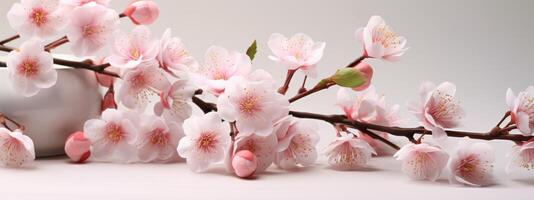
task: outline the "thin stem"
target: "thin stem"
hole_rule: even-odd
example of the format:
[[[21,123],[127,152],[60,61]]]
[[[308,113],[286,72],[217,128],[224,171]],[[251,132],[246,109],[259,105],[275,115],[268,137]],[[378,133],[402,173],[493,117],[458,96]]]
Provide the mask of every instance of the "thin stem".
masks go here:
[[[0,45],[3,45],[12,41],[21,37],[19,35],[15,35],[10,37],[9,37],[1,41],[0,40]]]
[[[365,59],[369,57],[363,55],[361,56],[352,62],[348,65],[345,67],[348,68],[354,67],[360,63]]]
[[[305,87],[305,86],[307,79],[308,76],[304,76],[303,82],[302,82],[301,86],[298,91],[299,94],[302,93],[306,92],[307,90]]]
[[[311,89],[302,93],[300,93],[289,99],[289,102],[292,103],[302,98],[317,92],[328,88],[336,84],[332,83],[333,82],[324,82],[324,80],[320,82]]]
[[[372,132],[367,129],[357,129],[364,133],[384,143],[397,150],[401,149],[400,148],[400,147],[387,139],[377,134]]]
[[[506,112],[504,116],[502,118],[497,124],[496,127],[500,127],[503,122],[511,115],[511,112],[509,111],[507,112]]]
[[[288,70],[286,76],[283,86],[281,86],[278,90],[279,93],[285,95],[289,87],[289,85],[296,71],[297,70]]]
[[[45,47],[45,51],[50,51],[55,48],[60,46],[70,41],[68,39],[66,36],[63,36],[63,37],[46,45]]]
[[[10,129],[6,122],[9,122],[13,124],[19,129],[23,131],[25,130],[25,126],[19,123],[7,116],[2,113],[0,113],[0,120],[3,125],[9,130],[12,131],[11,127]]]

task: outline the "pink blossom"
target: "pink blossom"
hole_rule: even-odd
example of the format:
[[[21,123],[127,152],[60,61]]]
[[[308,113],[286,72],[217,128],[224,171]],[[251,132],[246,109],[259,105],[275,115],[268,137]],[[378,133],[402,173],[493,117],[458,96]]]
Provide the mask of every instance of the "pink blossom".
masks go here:
[[[174,155],[177,155],[176,149],[178,145],[179,140],[183,135],[181,127],[177,123],[165,120],[159,117],[148,115],[141,117],[140,127],[138,137],[135,144],[138,150],[138,156],[141,162],[150,162],[157,161],[166,162],[171,161]]]
[[[117,32],[114,37],[114,47],[112,53],[107,59],[112,66],[118,67],[124,69],[129,69],[134,68],[141,63],[149,61],[154,60],[158,54],[159,50],[159,46],[157,41],[151,38],[151,34],[149,29],[145,26],[136,26],[130,35],[127,35],[121,32]]]
[[[367,89],[371,84],[372,79],[373,75],[373,69],[369,64],[362,62],[360,63],[354,67],[354,69],[359,71],[359,72],[363,74],[363,75],[366,79],[365,83],[363,85],[353,88],[352,89],[356,91],[361,91]]]
[[[257,160],[257,167],[255,172],[258,173],[265,171],[273,162],[275,160],[275,156],[277,152],[277,144],[278,146],[276,135],[272,134],[265,136],[260,136],[256,134],[240,134],[244,132],[240,132],[236,140],[233,152],[239,152],[245,150],[247,150],[253,153]]]
[[[225,158],[225,154],[230,145],[231,139],[229,135],[229,129],[227,124],[222,122],[221,120],[215,112],[211,112],[200,117],[193,116],[185,120],[183,126],[185,136],[180,141],[177,149],[180,156],[186,158],[187,164],[191,169],[192,171],[199,172],[206,171],[210,164],[220,162]]]
[[[372,86],[367,89],[363,91],[356,92],[350,89],[344,88],[339,88],[337,95],[337,101],[336,105],[342,108],[347,118],[353,120],[357,120],[367,122],[372,122],[377,116],[376,108],[380,97],[376,93],[375,88]]]
[[[90,156],[91,154],[90,149],[91,143],[88,138],[86,138],[83,132],[79,131],[70,135],[66,141],[64,150],[67,155],[71,160],[72,162],[81,163],[85,162]]]
[[[290,125],[284,130],[276,130],[277,135],[283,137],[278,137],[278,152],[275,158],[275,164],[283,169],[291,169],[300,165],[304,167],[312,165],[317,160],[317,154],[316,145],[319,140],[319,136],[317,132],[318,129],[317,124],[312,121],[298,119],[293,119],[289,117]],[[277,126],[281,128],[286,126]]]
[[[8,12],[7,16],[10,26],[18,32],[22,37],[29,38],[35,37],[48,38],[58,36],[67,23],[66,14],[66,10],[61,8],[59,4],[59,0],[22,0],[21,3],[15,3]]]
[[[308,36],[302,33],[297,33],[288,39],[283,35],[278,33],[274,33],[269,37],[268,45],[274,55],[275,56],[269,56],[270,59],[275,61],[289,70],[294,70],[301,69],[304,74],[315,78],[317,74],[315,65],[319,62],[323,55],[325,44],[324,42],[315,42]]]
[[[451,157],[449,164],[451,175],[449,179],[451,183],[459,183],[474,186],[485,186],[492,183],[492,176],[495,157],[493,149],[489,144],[481,142],[473,143],[467,138],[464,138],[460,143],[456,152]]]
[[[102,5],[94,3],[87,3],[82,6],[76,7],[72,12],[71,17],[67,31],[67,37],[70,42],[72,42],[71,51],[78,57],[88,56],[93,54],[101,49],[109,43],[113,35],[119,24],[118,14],[114,10],[109,9]]]
[[[211,46],[207,51],[205,55],[205,61],[199,70],[198,74],[193,74],[193,77],[200,87],[208,91],[217,96],[224,92],[228,80],[235,76],[246,76],[250,72],[251,66],[251,61],[248,56],[234,51],[229,51],[221,47],[215,46]]]
[[[428,82],[424,82],[421,86],[419,94],[420,98],[419,102],[414,102],[410,104],[410,110],[419,120],[425,128],[431,130],[433,137],[439,141],[445,139],[447,135],[444,129],[447,128],[454,128],[460,125],[460,121],[464,116],[464,111],[459,105],[459,103],[455,97],[456,87],[455,85],[449,82],[445,82],[436,87],[433,83]]]
[[[129,108],[134,109],[144,110],[148,102],[151,95],[157,95],[161,92],[166,90],[170,86],[170,82],[168,80],[165,76],[163,71],[159,68],[156,61],[152,60],[152,61],[140,63],[135,69],[127,70],[124,76],[122,84],[119,91],[119,99],[122,104]]]
[[[512,90],[508,89],[506,96],[507,103],[512,116],[512,121],[515,123],[522,134],[528,136],[534,134],[534,86],[529,86],[526,90],[521,92],[516,96],[514,94]]]
[[[238,152],[237,152],[235,156],[233,157],[232,162],[232,166],[235,171],[235,174],[240,177],[244,178],[252,176],[256,170],[258,163],[256,157],[251,151],[247,150],[242,150]]]
[[[0,128],[0,166],[11,167],[23,167],[28,166],[32,164],[35,158],[35,154],[33,141],[27,136],[22,134],[20,130],[11,131],[5,128]]]
[[[147,25],[151,24],[158,18],[159,14],[159,7],[155,2],[151,1],[140,1],[136,0],[129,5],[123,13],[125,15],[129,17],[134,24],[139,25]]]
[[[6,64],[9,75],[9,83],[16,91],[27,97],[29,97],[37,94],[40,89],[53,87],[57,80],[57,72],[53,67],[53,59],[51,54],[45,51],[42,41],[36,39],[32,39],[23,43],[18,50],[11,51],[8,56]]]
[[[91,158],[97,161],[112,162],[133,162],[137,160],[134,143],[138,133],[136,125],[138,123],[131,113],[125,113],[119,110],[111,109],[107,109],[102,114],[101,119],[92,119],[85,122],[84,129],[85,136],[91,141]]]
[[[329,144],[325,150],[325,153],[328,159],[328,164],[333,168],[339,170],[355,170],[363,168],[367,166],[367,162],[371,159],[372,155],[376,153],[372,147],[368,143],[363,140],[357,138],[352,135],[347,135],[335,138],[335,140]]]
[[[261,136],[272,134],[274,122],[288,114],[288,109],[289,103],[286,97],[277,92],[273,84],[272,79],[266,72],[258,70],[251,74],[248,79],[238,76],[229,80],[224,93],[220,95],[217,102],[218,112],[223,119],[231,122],[235,121],[237,127],[240,132],[245,134],[254,133]]]
[[[506,167],[506,174],[510,174],[521,169],[524,170],[531,171],[529,170],[534,170],[534,140],[530,140],[530,141],[524,143],[520,145],[516,145],[512,148],[512,152],[509,154],[510,160]]]
[[[406,39],[402,36],[398,36],[385,22],[380,16],[372,16],[369,21],[366,27],[360,28],[355,33],[357,39],[363,43],[365,52],[364,51],[364,55],[369,57],[382,59],[390,61],[395,61],[399,59],[403,55],[407,49],[405,47],[406,43]]]
[[[171,29],[166,29],[160,41],[160,51],[157,57],[161,67],[165,69],[169,69],[186,72],[196,72],[199,66],[195,59],[190,55],[180,38],[174,37],[171,36]]]
[[[426,180],[434,181],[438,179],[442,171],[445,167],[447,163],[449,157],[447,153],[438,147],[432,146],[428,144],[424,143],[418,144],[411,144],[411,143],[402,147],[394,156],[398,160],[402,160],[402,171],[409,176],[415,179]]]
[[[154,111],[156,115],[162,115],[169,119],[176,121],[182,122],[187,118],[191,116],[192,110],[190,103],[195,91],[193,87],[189,86],[187,80],[176,80],[166,91],[160,93],[161,101],[155,104]]]
[[[92,3],[93,2],[100,5],[107,6],[111,0],[61,0],[61,3],[64,5],[76,7],[74,6],[82,6],[86,4]]]

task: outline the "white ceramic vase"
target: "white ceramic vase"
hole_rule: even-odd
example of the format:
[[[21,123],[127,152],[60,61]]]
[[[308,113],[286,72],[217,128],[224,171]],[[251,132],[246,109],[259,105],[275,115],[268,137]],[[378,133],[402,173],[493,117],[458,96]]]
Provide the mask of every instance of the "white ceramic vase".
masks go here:
[[[94,73],[85,70],[56,66],[58,77],[57,83],[53,87],[46,89],[41,89],[37,95],[30,97],[24,97],[12,89],[8,82],[8,73],[6,67],[0,67],[0,112],[12,118],[18,122],[24,125],[26,129],[25,134],[29,136],[34,142],[37,157],[59,155],[64,154],[64,144],[67,137],[73,132],[82,130],[85,121],[92,118],[96,118],[99,114],[100,109],[101,97]]]

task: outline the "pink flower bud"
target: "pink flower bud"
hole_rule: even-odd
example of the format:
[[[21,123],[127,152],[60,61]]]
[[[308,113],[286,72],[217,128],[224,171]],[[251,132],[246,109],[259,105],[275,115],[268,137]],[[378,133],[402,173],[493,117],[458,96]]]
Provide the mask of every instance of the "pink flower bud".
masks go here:
[[[351,88],[356,91],[361,91],[366,89],[370,86],[373,75],[373,70],[371,66],[369,64],[361,62],[362,63],[360,63],[354,67],[354,68],[362,73],[366,79],[366,83],[362,85],[354,88]]]
[[[83,132],[79,131],[74,133],[70,135],[65,144],[65,151],[69,158],[74,162],[78,163],[82,163],[88,159],[91,153],[90,152],[90,141],[85,137]]]
[[[251,151],[247,150],[241,150],[235,154],[232,160],[232,166],[234,169],[236,175],[243,178],[252,176],[254,173],[257,167],[257,161],[256,157]]]
[[[155,2],[151,1],[134,1],[129,5],[123,13],[124,15],[129,17],[135,25],[147,25],[151,24],[158,18],[159,14],[159,8],[157,4]]]

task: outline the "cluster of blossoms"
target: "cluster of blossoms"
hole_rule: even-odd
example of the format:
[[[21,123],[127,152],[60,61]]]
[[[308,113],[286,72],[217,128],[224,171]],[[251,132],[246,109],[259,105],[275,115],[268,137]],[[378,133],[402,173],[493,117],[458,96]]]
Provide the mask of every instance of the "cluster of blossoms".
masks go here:
[[[448,137],[448,129],[459,127],[464,113],[455,96],[456,86],[448,81],[438,85],[426,82],[421,85],[419,100],[408,106],[424,128],[417,141],[411,133],[411,143],[397,149],[387,142],[392,131],[383,128],[400,126],[403,121],[399,114],[400,106],[387,104],[384,96],[378,94],[372,84],[373,68],[362,60],[370,58],[392,61],[398,60],[406,51],[406,39],[398,35],[378,16],[371,17],[367,25],[355,32],[356,37],[363,45],[362,56],[345,68],[340,69],[332,76],[321,80],[314,88],[308,90],[303,87],[295,97],[289,98],[285,95],[293,74],[300,70],[305,77],[317,78],[317,64],[323,56],[325,43],[316,41],[301,32],[289,38],[279,33],[272,34],[267,43],[272,53],[269,58],[285,69],[289,75],[280,89],[270,74],[260,69],[253,70],[254,47],[243,53],[216,46],[209,47],[202,62],[198,62],[187,50],[180,38],[173,37],[170,30],[166,30],[159,39],[153,37],[147,26],[155,21],[159,14],[158,6],[152,1],[134,1],[120,14],[108,7],[109,0],[23,0],[12,7],[8,14],[9,23],[25,41],[19,48],[11,51],[6,62],[10,84],[23,95],[28,97],[38,94],[39,90],[53,87],[58,78],[50,50],[69,41],[72,53],[79,57],[89,58],[92,64],[87,68],[100,73],[95,76],[102,87],[108,88],[102,101],[102,115],[84,123],[83,131],[72,134],[65,143],[65,152],[75,162],[93,161],[129,163],[142,162],[175,162],[183,158],[192,171],[203,172],[216,163],[224,164],[228,171],[240,177],[249,177],[267,170],[273,164],[283,169],[312,166],[318,158],[317,146],[319,134],[316,122],[293,116],[289,109],[290,103],[302,97],[334,85],[343,86],[338,91],[336,104],[344,112],[343,119],[347,121],[374,125],[367,127],[330,122],[337,128],[336,138],[323,150],[330,166],[339,170],[358,170],[366,167],[371,157],[391,155],[402,161],[402,171],[414,179],[437,180],[445,169],[450,170],[450,181],[473,186],[484,186],[492,183],[494,153],[490,145],[466,138],[459,142],[456,150],[447,152],[442,144]],[[0,128],[0,164],[7,166],[26,166],[35,159],[32,140],[23,134],[23,127],[18,124],[16,129],[9,127],[6,122],[17,123],[0,114],[0,123],[6,128]],[[509,108],[506,117],[511,116],[510,123],[501,129],[500,122],[492,134],[507,134],[516,128],[525,136],[532,136],[534,131],[534,86],[516,95],[509,89],[505,98]],[[534,170],[534,140],[517,142],[506,170],[511,173],[516,168]],[[137,26],[128,34],[118,29],[121,17],[128,17]],[[216,99],[216,103],[206,103],[196,97],[201,91],[206,91]],[[203,115],[193,115],[192,103],[195,98],[202,103]],[[435,143],[422,142],[421,138],[430,132]],[[121,83],[116,96],[113,87],[119,79]],[[46,45],[46,39],[62,37]]]

